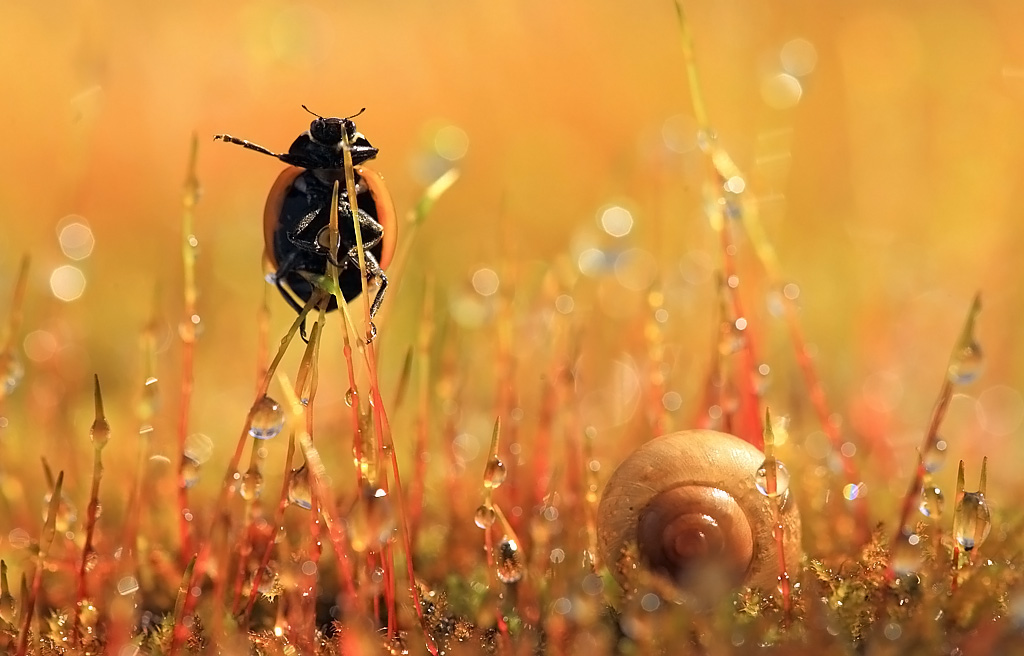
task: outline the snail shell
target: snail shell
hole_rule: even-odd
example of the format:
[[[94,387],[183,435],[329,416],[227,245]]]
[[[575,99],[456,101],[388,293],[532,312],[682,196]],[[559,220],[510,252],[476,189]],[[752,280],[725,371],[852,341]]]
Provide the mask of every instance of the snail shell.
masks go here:
[[[625,583],[625,573],[617,566],[627,545],[636,544],[643,563],[652,570],[667,577],[683,590],[706,586],[708,572],[724,575],[726,582],[774,590],[780,570],[777,544],[773,534],[772,501],[755,487],[755,473],[766,458],[761,451],[737,437],[710,430],[687,430],[659,437],[644,444],[615,470],[605,488],[598,512],[598,538],[602,556],[620,581]],[[801,557],[799,514],[787,490],[783,497],[781,520],[784,530],[784,554],[788,570],[794,571]]]

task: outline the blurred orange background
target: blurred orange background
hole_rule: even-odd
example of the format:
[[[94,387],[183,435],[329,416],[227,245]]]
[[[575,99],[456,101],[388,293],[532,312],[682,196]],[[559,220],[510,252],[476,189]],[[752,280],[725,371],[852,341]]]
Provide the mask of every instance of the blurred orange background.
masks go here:
[[[548,263],[564,260],[576,268],[585,249],[641,249],[640,274],[619,274],[612,292],[599,280],[593,303],[576,302],[594,338],[585,356],[599,361],[596,386],[619,353],[644,354],[635,316],[645,307],[640,289],[657,277],[667,291],[666,337],[674,358],[668,384],[683,399],[673,412],[675,428],[685,428],[696,410],[716,320],[712,272],[720,257],[700,203],[706,170],[699,148],[672,2],[438,2],[1,3],[0,8],[0,144],[0,295],[4,314],[20,256],[31,252],[32,266],[24,329],[28,375],[9,403],[4,452],[32,472],[41,447],[61,469],[87,447],[92,372],[103,378],[112,423],[128,458],[135,451],[133,404],[141,379],[137,340],[157,295],[162,325],[160,373],[164,402],[156,449],[168,452],[173,442],[180,349],[174,328],[181,317],[181,197],[191,134],[199,135],[198,276],[203,333],[198,343],[192,430],[212,436],[223,463],[250,403],[256,362],[256,314],[263,296],[261,207],[281,163],[213,140],[222,131],[282,152],[310,121],[300,104],[326,116],[347,116],[367,107],[357,124],[380,152],[374,166],[386,176],[400,214],[410,211],[428,183],[452,165],[462,174],[417,235],[410,263],[391,292],[381,328],[385,383],[393,388],[406,349],[414,342],[426,272],[433,275],[445,313],[455,307],[472,410],[463,429],[486,441],[492,410],[494,324],[459,315],[463,295],[475,302],[472,274],[486,267],[505,277],[511,259],[520,275],[516,298],[533,299]],[[754,2],[686,1],[707,106],[720,139],[742,169],[788,278],[800,286],[804,321],[827,391],[851,442],[873,439],[867,493],[880,498],[903,493],[952,346],[975,290],[984,294],[979,333],[987,358],[983,377],[956,397],[944,430],[952,459],[968,458],[968,481],[975,480],[981,454],[991,455],[991,497],[996,508],[1012,505],[1024,412],[1024,351],[1018,338],[1022,316],[1020,203],[1024,179],[1024,5],[1014,2]],[[758,269],[747,261],[743,288],[765,334],[762,355],[773,367],[772,411],[800,416],[803,434],[816,431],[784,332],[766,311]],[[80,261],[63,254],[57,232],[70,221],[88,224],[96,246]],[[87,283],[80,298],[56,299],[50,275],[65,264],[80,269]],[[523,397],[534,398],[548,360],[524,345],[520,376]],[[633,221],[629,235],[615,237],[602,230],[601,212],[611,204],[627,208]],[[294,317],[271,289],[272,343]],[[338,406],[345,384],[340,368],[321,391],[327,408]],[[599,457],[614,464],[631,446],[613,438],[598,441]],[[942,485],[951,491],[956,467],[943,469]],[[332,343],[323,356],[340,363],[340,345]],[[85,463],[75,489],[87,487]]]

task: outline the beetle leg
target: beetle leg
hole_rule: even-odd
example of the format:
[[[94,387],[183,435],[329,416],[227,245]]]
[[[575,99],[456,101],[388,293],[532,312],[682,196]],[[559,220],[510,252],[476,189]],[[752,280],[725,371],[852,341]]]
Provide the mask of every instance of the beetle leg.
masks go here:
[[[287,164],[304,168],[313,168],[315,163],[300,155],[296,155],[289,153],[276,153],[266,148],[252,142],[224,134],[219,134],[214,136],[214,140],[218,140],[238,145],[256,152],[274,157]]]
[[[252,142],[234,137],[230,135],[222,134],[214,135],[214,140],[219,140],[242,146],[245,148],[280,159],[284,155],[276,153],[266,148]]]
[[[371,318],[375,316],[382,303],[385,291],[388,285],[388,281],[387,277],[383,271],[379,269],[378,274],[380,281],[380,285],[371,306],[370,315],[371,313]]]
[[[384,228],[379,222],[366,212],[360,210],[359,223],[364,243],[364,249],[369,249],[379,244],[383,237]]]
[[[367,339],[367,344],[372,343],[376,337],[377,333],[376,325],[373,320],[382,303],[385,291],[388,285],[388,279],[378,265],[377,270],[377,275],[380,281],[379,288],[371,305],[370,312],[370,316],[369,335]]]
[[[312,248],[310,246],[310,242],[299,237],[297,233],[310,223],[306,222],[295,231],[288,235],[293,244],[319,254],[323,253],[331,263],[343,271],[346,267],[349,260],[357,264],[357,247],[353,246],[350,250],[345,260],[341,260],[331,253],[329,248],[324,246],[321,240],[321,235],[326,235],[327,227],[322,228]],[[366,253],[380,243],[383,237],[383,227],[370,215],[363,210],[359,210],[359,220],[360,232],[363,237],[363,248]],[[340,208],[345,212],[339,212],[339,220],[341,215],[350,216],[350,204],[342,203]]]
[[[388,280],[375,257],[371,252],[364,250],[366,273],[367,280],[379,279],[379,287],[370,308],[370,333],[367,343],[371,343],[376,336],[376,326],[372,321],[380,307],[383,301],[385,291],[388,285]],[[358,268],[359,265],[357,248],[353,247],[347,255],[346,260]]]
[[[297,301],[284,283],[286,276],[292,271],[295,254],[291,253],[284,261],[283,266],[277,269],[270,277],[272,281],[286,301],[297,314],[301,314],[304,308]],[[308,343],[305,318],[304,316],[299,328],[300,336],[305,343]]]
[[[388,284],[388,279],[373,254],[368,251],[364,251],[366,270],[366,276],[367,280],[378,279],[380,283],[378,290],[371,305],[370,313],[371,319],[375,316],[383,300],[384,294]],[[353,248],[349,253],[347,259],[358,268],[358,255]]]

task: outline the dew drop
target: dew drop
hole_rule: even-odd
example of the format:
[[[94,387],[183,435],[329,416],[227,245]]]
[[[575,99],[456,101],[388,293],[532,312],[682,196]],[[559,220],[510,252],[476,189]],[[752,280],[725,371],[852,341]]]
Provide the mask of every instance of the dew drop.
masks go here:
[[[192,315],[190,320],[180,322],[178,326],[178,333],[183,342],[194,342],[197,336],[203,332],[203,324],[199,315]]]
[[[485,504],[478,507],[474,517],[474,521],[477,527],[485,530],[492,526],[496,520],[496,514],[494,510],[491,506]]]
[[[63,533],[70,531],[77,520],[77,511],[67,498],[63,493],[57,507],[57,511],[55,521],[56,532]],[[52,493],[47,493],[44,498],[43,511],[42,515],[45,522],[52,495]]]
[[[790,480],[790,475],[784,464],[776,458],[768,458],[762,464],[755,473],[755,485],[760,493],[769,497],[776,497],[784,494],[788,491]],[[774,468],[775,472],[775,486],[776,488],[774,492],[769,492],[769,475]]]
[[[920,512],[925,516],[937,520],[941,517],[944,506],[945,499],[941,489],[933,484],[929,483],[923,487],[919,508]]]
[[[701,150],[708,153],[717,141],[717,134],[712,130],[700,129],[697,134],[697,143]]]
[[[90,547],[84,558],[85,566],[86,571],[94,571],[99,561],[99,556],[94,548]]]
[[[991,520],[990,509],[982,493],[978,492],[965,492],[955,511],[956,515],[955,519],[956,531],[954,536],[957,542],[963,550],[969,552],[980,546],[987,537],[991,528]]]
[[[139,417],[145,422],[155,415],[159,407],[159,386],[157,378],[150,376],[145,381],[138,402],[136,410]]]
[[[258,403],[252,418],[249,434],[256,439],[272,439],[280,433],[285,423],[285,414],[277,402],[268,396],[264,396]]]
[[[312,507],[312,490],[308,470],[305,465],[291,472],[288,487],[288,501],[292,504],[309,511]]]
[[[488,462],[484,474],[484,488],[493,489],[500,487],[506,478],[507,472],[505,465],[497,456],[493,456]]]
[[[390,540],[396,525],[394,513],[390,498],[385,490],[371,485],[365,485],[357,499],[346,521],[349,538],[353,549],[358,552],[375,551]]]
[[[21,361],[12,351],[1,357],[3,364],[3,369],[0,375],[0,390],[2,390],[1,398],[10,395],[17,387],[24,377],[25,371],[24,365]]]
[[[358,398],[357,391],[353,388],[349,388],[345,393],[344,397],[344,401],[347,407],[351,407],[355,406],[357,402]]]
[[[200,474],[200,464],[195,460],[187,456],[183,456],[181,467],[181,480],[185,488],[190,488],[196,484],[199,480]]]
[[[740,352],[745,347],[746,339],[743,330],[738,329],[734,323],[721,337],[719,343],[719,351],[722,356],[728,356]]]
[[[497,576],[503,583],[515,583],[522,578],[524,571],[524,563],[517,543],[506,535],[494,549],[494,554]]]
[[[904,529],[896,539],[892,547],[892,568],[897,574],[906,575],[919,571],[922,563],[922,552],[916,535]]]
[[[263,481],[263,477],[259,469],[254,466],[248,469],[242,479],[240,490],[240,494],[243,499],[250,501],[259,498],[262,489]]]
[[[93,423],[90,429],[90,437],[95,447],[101,449],[106,445],[109,440],[111,429],[109,424],[106,419],[101,417],[96,419]]]
[[[271,563],[263,570],[257,590],[260,594],[268,598],[276,596],[280,591],[280,579],[275,566]]]
[[[949,380],[955,384],[967,384],[973,382],[980,374],[983,367],[983,357],[981,348],[977,341],[972,339],[966,346],[962,346],[954,355],[948,367]]]
[[[947,449],[947,443],[941,439],[937,439],[931,447],[927,450],[923,456],[923,464],[926,471],[931,474],[935,473],[941,469],[945,461]]]

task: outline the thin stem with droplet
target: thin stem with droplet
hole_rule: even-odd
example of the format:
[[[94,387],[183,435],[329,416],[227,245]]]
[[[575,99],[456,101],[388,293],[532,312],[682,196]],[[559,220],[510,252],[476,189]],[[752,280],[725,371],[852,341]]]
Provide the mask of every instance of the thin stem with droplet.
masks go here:
[[[902,503],[893,544],[898,540],[912,513],[923,488],[923,483],[926,473],[924,458],[935,446],[939,438],[938,431],[947,411],[953,395],[954,385],[948,371],[948,365],[942,383],[923,442],[920,453],[922,454]],[[976,294],[969,311],[963,328],[951,355],[951,362],[964,344],[968,344],[973,340],[974,326],[981,309],[980,294]],[[887,573],[890,580],[896,576],[891,557]],[[956,502],[958,504],[962,494],[962,486],[959,481]],[[954,540],[954,556],[958,561],[959,553]],[[954,527],[954,539],[956,534]]]
[[[172,634],[171,643],[168,650],[169,656],[175,656],[188,635],[189,628],[185,624],[187,609],[190,605],[187,600],[192,597],[190,593],[192,585],[192,580],[198,556],[194,555],[186,566],[179,585],[172,617]],[[216,612],[220,612],[219,608]]]
[[[56,535],[56,520],[62,495],[64,472],[60,471],[54,483],[53,492],[48,505],[47,514],[36,552],[36,565],[30,590],[25,603],[26,612],[23,613],[21,630],[18,641],[17,656],[25,656],[27,652],[28,642],[32,619],[35,613],[35,608],[42,585],[42,578],[50,548]],[[38,630],[37,635],[42,636],[45,632]]]
[[[764,442],[766,481],[766,488],[772,512],[773,528],[773,535],[778,556],[779,578],[779,586],[782,598],[783,627],[787,627],[791,619],[792,605],[789,575],[785,555],[784,525],[781,518],[781,505],[783,497],[778,490],[778,462],[775,456],[775,439],[771,420],[770,409],[766,407],[764,419]]]
[[[185,445],[188,431],[191,402],[194,386],[194,356],[196,333],[196,307],[197,291],[195,270],[197,245],[194,233],[194,211],[199,195],[199,185],[196,172],[198,149],[198,135],[193,132],[183,197],[182,232],[183,290],[184,297],[183,318],[179,331],[182,342],[182,370],[177,433],[177,503],[180,552],[180,557],[184,558],[192,552],[191,539],[191,527],[188,517],[188,483],[186,473]]]
[[[248,412],[241,432],[236,442],[236,447],[228,466],[214,506],[215,512],[205,533],[207,537],[201,543],[193,570],[194,586],[205,573],[205,569],[214,540],[214,531],[219,526],[228,524],[221,519],[230,515],[229,502],[235,493],[237,471],[254,417],[287,350],[307,315],[324,297],[324,292],[316,288],[312,295],[293,322],[280,342],[279,350],[267,370],[263,379],[257,388],[255,398]],[[190,611],[195,602],[195,598],[189,597],[186,601],[187,606],[186,611]]]
[[[293,427],[299,427],[295,430],[297,443],[303,454],[308,468],[313,494],[320,501],[329,536],[336,551],[343,576],[343,586],[351,608],[355,608],[356,595],[347,538],[333,496],[326,482],[326,468],[306,429],[305,413],[306,409],[283,372],[277,375],[286,398]]]
[[[427,469],[427,455],[430,420],[430,384],[431,354],[434,336],[434,299],[435,291],[432,277],[428,277],[424,294],[424,303],[421,315],[416,348],[417,382],[417,400],[415,462],[414,474],[410,492],[410,502],[411,508],[410,529],[414,544],[424,506],[424,494]]]
[[[276,534],[280,529],[285,510],[289,502],[289,488],[293,474],[292,468],[296,443],[294,430],[290,429],[282,488],[272,522],[272,531],[264,548],[259,565],[253,576],[253,580],[242,621],[243,628],[247,627],[260,585],[270,559],[276,540]],[[313,325],[302,361],[304,363],[318,359],[323,320],[322,310],[320,320]],[[311,385],[307,390],[306,386],[313,368],[300,365],[299,374],[296,381],[296,395],[300,398],[308,396],[311,405],[315,392],[315,387]],[[239,600],[237,595],[233,607],[236,613]],[[318,512],[315,502],[310,510],[314,514]]]
[[[94,394],[95,416],[91,431],[94,450],[94,463],[89,504],[87,510],[85,540],[77,576],[76,600],[72,630],[74,644],[80,645],[80,633],[81,607],[87,596],[87,587],[86,576],[89,560],[93,555],[93,540],[99,508],[99,487],[103,471],[102,452],[110,433],[110,427],[106,420],[98,374],[94,378]]]

